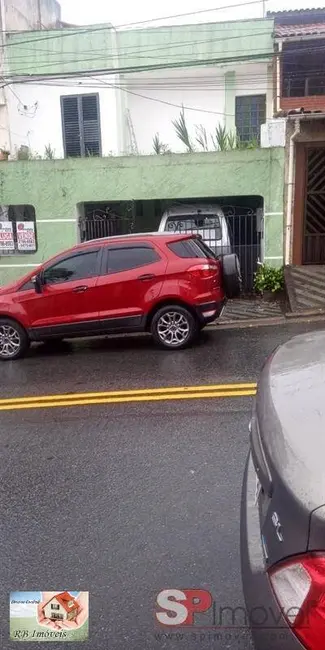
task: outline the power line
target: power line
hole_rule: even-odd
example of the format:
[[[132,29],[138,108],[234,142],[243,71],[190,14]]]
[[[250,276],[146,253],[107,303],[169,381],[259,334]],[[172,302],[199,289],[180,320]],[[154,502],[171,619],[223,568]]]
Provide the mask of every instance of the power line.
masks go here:
[[[248,54],[241,56],[229,56],[225,58],[214,57],[203,59],[169,62],[153,65],[146,65],[105,68],[82,70],[75,69],[68,72],[59,72],[39,74],[35,73],[22,73],[16,72],[3,75],[5,79],[12,80],[8,83],[22,83],[27,82],[33,79],[58,79],[88,76],[95,74],[107,75],[126,74],[132,74],[146,72],[152,72],[161,70],[202,67],[200,66],[223,65],[230,63],[236,63],[255,64],[265,59],[270,61],[275,58],[283,58],[287,56],[287,52],[277,53],[269,51],[264,53],[259,49]],[[298,53],[317,52],[322,54],[325,50],[325,45],[297,48],[291,55],[295,58]],[[242,50],[233,50],[225,53],[229,55],[235,55]],[[76,59],[74,63],[82,63],[81,59]],[[102,58],[106,61],[106,55]],[[70,60],[70,65],[74,62]],[[48,64],[42,67],[48,67]]]
[[[228,42],[229,40],[246,39],[251,38],[251,34],[246,33],[233,36],[226,35],[222,38],[214,38],[214,34],[211,34],[211,38],[207,39],[193,41],[193,39],[186,41],[178,41],[159,47],[142,48],[137,48],[133,45],[118,52],[118,54],[109,54],[109,58],[123,58],[133,55],[141,58],[141,57],[149,52],[166,51],[171,50],[189,45],[207,44],[211,43],[212,44],[220,42]],[[74,56],[82,54],[89,54],[89,50],[80,50],[68,52],[61,51],[61,55],[71,54]],[[22,55],[21,57],[11,57],[9,60],[11,64],[14,61],[24,61],[26,64],[26,55]],[[271,35],[269,31],[255,32],[254,37]],[[45,53],[58,56],[59,53],[54,51],[48,53],[45,49],[41,51]],[[92,50],[92,54],[97,52],[103,55],[103,48],[96,50]],[[63,62],[61,58],[57,63],[69,63],[69,60]],[[28,48],[26,51],[34,53],[34,49]],[[101,58],[107,58],[107,55],[100,57]],[[18,53],[22,48],[19,48]],[[53,61],[49,64],[52,65]],[[125,51],[131,49],[131,51]]]
[[[51,36],[47,36],[29,40],[27,41],[21,41],[22,44],[32,43],[60,38],[87,33],[98,32],[109,29],[114,30],[132,26],[149,24],[155,22],[188,16],[191,16],[219,11],[226,9],[231,9],[253,5],[261,4],[264,0],[247,0],[246,2],[233,4],[214,8],[199,10],[197,11],[171,15],[147,20],[121,24],[110,28],[108,25],[96,27],[88,27],[74,31],[65,32]],[[9,46],[20,44],[19,42],[10,42],[1,47],[11,47]]]

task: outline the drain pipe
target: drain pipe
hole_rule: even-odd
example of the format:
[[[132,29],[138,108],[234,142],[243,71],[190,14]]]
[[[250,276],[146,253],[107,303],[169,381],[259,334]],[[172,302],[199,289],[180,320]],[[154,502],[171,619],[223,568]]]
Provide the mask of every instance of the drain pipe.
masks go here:
[[[288,175],[287,209],[286,210],[286,225],[285,248],[285,265],[289,265],[291,261],[292,232],[293,208],[294,176],[294,155],[295,139],[300,133],[300,119],[295,119],[295,128],[293,133],[290,138],[289,152]]]
[[[278,55],[276,61],[276,113],[279,113],[281,109],[281,58],[283,46],[282,45],[282,39],[278,44]]]

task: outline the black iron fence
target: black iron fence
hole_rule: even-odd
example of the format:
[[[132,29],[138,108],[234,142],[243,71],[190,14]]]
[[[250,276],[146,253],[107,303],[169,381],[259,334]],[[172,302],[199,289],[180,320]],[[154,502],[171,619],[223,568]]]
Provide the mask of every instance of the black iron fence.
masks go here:
[[[228,205],[222,207],[226,220],[229,236],[228,242],[216,241],[216,228],[204,228],[201,233],[207,244],[212,247],[212,241],[217,243],[218,254],[229,253],[229,243],[231,251],[237,254],[240,261],[243,283],[243,290],[246,294],[254,291],[254,275],[257,269],[257,263],[261,255],[262,220],[259,211],[242,206]],[[137,232],[135,217],[123,217],[111,211],[96,210],[87,214],[85,218],[80,220],[81,240],[83,241]],[[200,232],[200,227],[188,228],[185,232]],[[160,214],[157,220],[159,225]]]

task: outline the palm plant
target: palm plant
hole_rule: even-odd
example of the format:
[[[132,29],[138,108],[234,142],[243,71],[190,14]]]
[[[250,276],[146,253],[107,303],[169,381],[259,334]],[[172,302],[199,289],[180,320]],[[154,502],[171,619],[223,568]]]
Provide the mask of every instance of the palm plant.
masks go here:
[[[191,141],[186,123],[184,109],[183,107],[179,117],[179,118],[172,121],[172,123],[175,129],[177,136],[185,146],[188,152],[191,153],[195,151],[194,147]]]
[[[215,149],[216,150],[222,151],[226,151],[228,148],[228,136],[227,132],[226,127],[219,124],[215,127],[215,134],[211,136],[212,142]]]
[[[198,144],[202,147],[203,151],[209,151],[208,140],[207,132],[205,127],[202,125],[198,125],[195,127],[196,133],[196,140]]]
[[[153,138],[153,149],[155,153],[155,154],[160,155],[168,153],[170,153],[170,148],[169,150],[168,145],[164,144],[160,139],[159,133],[156,133],[154,137]]]

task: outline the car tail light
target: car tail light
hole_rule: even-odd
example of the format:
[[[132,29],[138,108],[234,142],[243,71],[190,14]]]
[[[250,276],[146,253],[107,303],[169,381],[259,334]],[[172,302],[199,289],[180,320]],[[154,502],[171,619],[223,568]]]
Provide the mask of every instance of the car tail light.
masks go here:
[[[206,263],[202,263],[189,267],[188,272],[194,277],[200,279],[206,279],[215,278],[219,276],[219,268],[218,264]]]
[[[316,553],[302,556],[287,561],[269,572],[270,581],[283,615],[295,634],[307,650],[320,650],[324,649],[325,627],[325,554]]]

